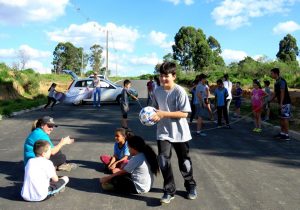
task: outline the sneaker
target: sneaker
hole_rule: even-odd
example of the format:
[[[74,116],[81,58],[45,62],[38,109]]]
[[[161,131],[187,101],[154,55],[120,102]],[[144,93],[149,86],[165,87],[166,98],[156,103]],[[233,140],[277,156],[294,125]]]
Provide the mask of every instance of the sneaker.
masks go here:
[[[226,125],[225,128],[230,129],[231,129],[231,126],[230,125]]]
[[[77,168],[77,164],[73,163],[65,163],[61,165],[58,167],[59,172],[60,171],[66,171],[70,172],[72,170]]]
[[[257,129],[259,128],[255,128],[251,131],[256,132],[257,132]]]
[[[204,137],[208,135],[207,134],[203,132],[196,132],[196,136],[200,136]]]
[[[195,187],[191,187],[191,188],[188,192],[187,198],[191,200],[193,200],[197,198],[197,192]]]
[[[283,135],[281,134],[280,140],[285,141],[289,141],[290,139],[288,135]]]
[[[256,128],[256,131],[254,132],[261,133],[262,131],[262,129],[260,128]]]
[[[101,183],[101,186],[103,190],[112,191],[114,190],[114,185],[110,183]]]
[[[161,199],[160,202],[163,204],[167,204],[171,202],[171,200],[173,200],[175,198],[174,195],[171,195],[167,193],[164,193],[164,194]]]
[[[273,138],[280,139],[282,135],[281,133],[274,135]]]

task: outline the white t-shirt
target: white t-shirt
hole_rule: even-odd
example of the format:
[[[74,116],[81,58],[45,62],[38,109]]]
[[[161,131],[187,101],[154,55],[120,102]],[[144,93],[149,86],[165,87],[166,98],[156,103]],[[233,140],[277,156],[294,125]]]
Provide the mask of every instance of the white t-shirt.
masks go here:
[[[227,89],[228,93],[228,97],[225,99],[232,99],[232,92],[231,94],[232,90],[232,82],[228,80],[227,81],[223,81],[224,87]]]
[[[27,163],[25,168],[24,183],[22,188],[21,195],[25,201],[39,201],[43,200],[47,197],[48,193],[48,189],[50,185],[50,179],[56,174],[55,169],[53,163],[49,160],[43,157],[38,157],[34,158],[31,158]]]

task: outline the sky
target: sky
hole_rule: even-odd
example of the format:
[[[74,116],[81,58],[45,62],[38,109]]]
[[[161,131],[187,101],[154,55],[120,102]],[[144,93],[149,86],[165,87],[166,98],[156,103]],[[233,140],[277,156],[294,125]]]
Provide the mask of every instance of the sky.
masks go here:
[[[269,60],[275,60],[279,47],[279,42],[289,33],[293,35],[300,44],[300,0],[146,0],[61,0],[57,1],[49,0],[0,0],[0,63],[4,61],[9,67],[20,62],[20,54],[25,55],[28,60],[24,68],[31,68],[40,73],[50,73],[52,68],[53,52],[59,42],[71,42],[77,47],[82,47],[86,53],[90,53],[89,48],[95,44],[100,44],[105,50],[106,46],[106,37],[108,33],[108,65],[112,75],[125,76],[135,76],[149,73],[153,73],[155,65],[162,62],[163,56],[173,51],[171,47],[174,42],[174,37],[182,26],[191,26],[197,29],[202,29],[206,37],[212,36],[218,40],[221,46],[223,58],[227,64],[241,60],[248,56],[256,59],[263,57]],[[103,68],[106,61],[106,53],[103,53],[104,61]],[[86,70],[92,69],[88,66]]]

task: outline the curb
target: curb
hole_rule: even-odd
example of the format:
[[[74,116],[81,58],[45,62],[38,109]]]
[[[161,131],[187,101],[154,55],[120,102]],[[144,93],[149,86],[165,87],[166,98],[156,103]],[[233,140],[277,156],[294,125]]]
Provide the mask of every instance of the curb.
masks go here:
[[[20,115],[24,113],[25,113],[37,110],[42,108],[46,105],[45,104],[43,105],[39,105],[41,106],[30,108],[32,109],[27,109],[15,112],[12,112],[12,114],[8,116],[0,115],[0,121],[5,119],[8,118]]]

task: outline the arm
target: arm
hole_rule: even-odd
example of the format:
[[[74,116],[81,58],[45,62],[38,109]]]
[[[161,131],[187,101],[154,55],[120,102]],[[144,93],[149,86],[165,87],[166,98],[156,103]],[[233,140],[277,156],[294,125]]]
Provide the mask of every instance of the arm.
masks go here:
[[[283,100],[285,95],[285,90],[284,89],[280,89],[280,106],[284,105],[283,104]]]
[[[155,115],[153,116],[152,120],[156,122],[157,122],[163,118],[186,118],[188,115],[188,113],[180,111],[171,112],[165,111],[157,110]]]
[[[58,144],[53,148],[51,150],[51,155],[55,155],[58,151],[60,151],[63,146],[68,144],[72,144],[74,141],[74,139],[72,139],[68,136],[63,138],[62,138]]]
[[[128,159],[128,156],[126,154],[124,157],[119,160],[114,162],[115,165],[119,164],[118,163]]]
[[[119,169],[121,170],[117,172],[108,176],[107,176],[100,178],[100,182],[102,183],[106,183],[108,182],[114,177],[122,175],[129,173],[123,169]]]
[[[117,159],[115,155],[111,158],[109,165],[108,163],[108,168],[109,168],[116,162],[116,158]]]

